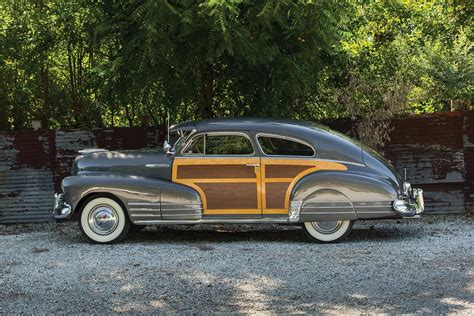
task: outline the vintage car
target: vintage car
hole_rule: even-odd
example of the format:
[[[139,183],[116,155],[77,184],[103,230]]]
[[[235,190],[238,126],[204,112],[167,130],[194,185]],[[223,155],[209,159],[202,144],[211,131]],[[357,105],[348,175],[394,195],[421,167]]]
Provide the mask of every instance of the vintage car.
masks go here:
[[[163,150],[111,151],[100,149],[85,150],[74,160],[73,175],[62,180],[62,193],[55,194],[54,216],[58,219],[66,219],[77,213],[81,231],[90,240],[97,243],[111,243],[121,241],[130,229],[138,229],[146,225],[176,224],[273,223],[300,224],[311,240],[319,242],[334,242],[344,239],[350,232],[355,220],[410,217],[416,216],[424,211],[422,190],[412,188],[381,155],[361,144],[322,125],[302,121],[242,118],[238,119],[214,119],[183,123],[171,127],[168,132],[175,135],[171,141],[165,141]]]

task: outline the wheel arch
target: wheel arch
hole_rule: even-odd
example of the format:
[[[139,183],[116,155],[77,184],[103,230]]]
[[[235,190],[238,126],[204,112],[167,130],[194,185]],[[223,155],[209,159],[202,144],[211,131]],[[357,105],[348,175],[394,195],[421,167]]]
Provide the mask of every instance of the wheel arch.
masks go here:
[[[129,218],[130,220],[130,216],[127,208],[124,203],[120,197],[114,194],[109,192],[94,191],[86,194],[80,198],[75,207],[73,216],[78,218],[80,215],[84,207],[88,201],[92,200],[92,198],[103,197],[109,198],[113,200],[119,204],[123,209],[125,213]]]

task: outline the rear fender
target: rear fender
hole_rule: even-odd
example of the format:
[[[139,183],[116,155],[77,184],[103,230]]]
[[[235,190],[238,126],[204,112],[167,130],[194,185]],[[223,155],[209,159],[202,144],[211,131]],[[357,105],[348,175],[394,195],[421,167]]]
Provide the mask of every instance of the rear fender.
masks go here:
[[[291,201],[301,201],[300,221],[352,220],[359,218],[380,218],[395,215],[390,205],[397,197],[397,188],[381,179],[346,171],[320,171],[308,175],[301,179],[295,186],[292,192]]]

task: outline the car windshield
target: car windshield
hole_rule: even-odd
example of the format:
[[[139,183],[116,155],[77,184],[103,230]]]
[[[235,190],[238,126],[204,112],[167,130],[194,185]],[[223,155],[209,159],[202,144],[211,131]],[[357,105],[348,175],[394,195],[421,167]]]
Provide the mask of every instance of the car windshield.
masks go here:
[[[185,143],[186,138],[194,131],[188,130],[186,131],[178,131],[170,133],[170,140],[169,142],[175,152],[180,150]]]

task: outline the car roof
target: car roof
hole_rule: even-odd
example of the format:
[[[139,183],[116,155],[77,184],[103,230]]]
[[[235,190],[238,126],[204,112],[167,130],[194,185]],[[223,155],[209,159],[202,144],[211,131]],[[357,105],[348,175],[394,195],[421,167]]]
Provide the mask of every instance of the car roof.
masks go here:
[[[320,157],[329,157],[326,159],[332,159],[359,163],[363,163],[363,159],[360,142],[350,139],[350,138],[323,125],[307,121],[303,121],[284,119],[262,118],[222,118],[218,119],[207,119],[199,121],[182,123],[171,127],[170,131],[187,130],[194,130],[199,133],[217,131],[246,131],[287,136],[305,141],[313,146],[317,151]]]
[[[316,134],[324,133],[323,134],[334,132],[327,127],[323,125],[311,122],[286,119],[260,118],[219,118],[217,119],[207,119],[198,121],[181,123],[173,126],[169,129],[172,131],[181,130],[196,130],[197,132],[218,131],[252,131],[264,133],[272,133],[293,136],[305,139],[307,138],[311,139]]]

